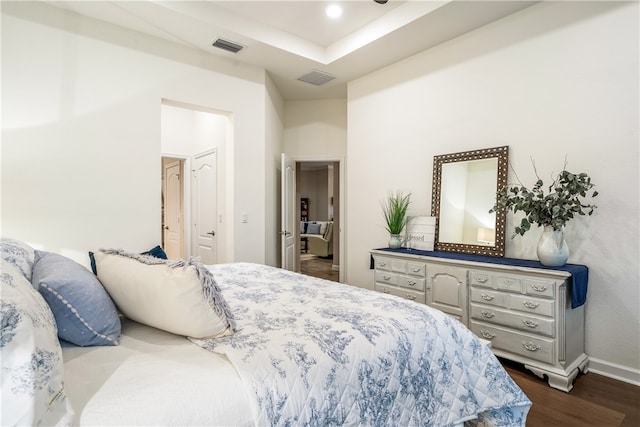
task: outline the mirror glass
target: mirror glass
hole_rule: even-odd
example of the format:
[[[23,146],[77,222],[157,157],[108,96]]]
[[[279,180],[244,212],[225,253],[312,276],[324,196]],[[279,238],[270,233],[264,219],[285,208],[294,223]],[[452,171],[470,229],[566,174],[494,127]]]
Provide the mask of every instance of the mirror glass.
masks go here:
[[[504,256],[505,213],[503,209],[489,213],[495,204],[497,190],[506,185],[508,152],[508,146],[434,156],[434,163],[432,215],[436,217],[436,232],[434,250],[497,256]]]

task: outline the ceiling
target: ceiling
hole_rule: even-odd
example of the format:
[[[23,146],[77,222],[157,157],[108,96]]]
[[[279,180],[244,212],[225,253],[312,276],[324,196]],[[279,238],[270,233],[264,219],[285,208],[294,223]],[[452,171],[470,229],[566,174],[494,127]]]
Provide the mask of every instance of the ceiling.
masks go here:
[[[344,0],[226,1],[48,1],[48,3],[84,15],[204,51],[219,57],[264,68],[268,72],[284,99],[291,100],[347,97],[346,85],[350,81],[532,5],[538,1],[477,0],[465,1],[390,0],[385,4],[379,4],[373,0]],[[237,54],[211,46],[219,38],[244,46]],[[343,12],[340,18],[332,20],[325,15],[325,6],[336,3],[342,6]],[[333,79],[320,85],[299,81],[300,77],[309,73]]]

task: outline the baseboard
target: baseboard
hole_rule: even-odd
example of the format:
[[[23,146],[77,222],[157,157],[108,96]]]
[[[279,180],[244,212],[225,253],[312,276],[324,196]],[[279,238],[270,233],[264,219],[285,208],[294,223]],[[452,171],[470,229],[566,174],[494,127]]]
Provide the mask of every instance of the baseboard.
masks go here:
[[[338,265],[332,264],[332,271],[340,271],[340,266]]]
[[[589,360],[588,371],[617,380],[635,385],[640,387],[640,370],[590,357]]]

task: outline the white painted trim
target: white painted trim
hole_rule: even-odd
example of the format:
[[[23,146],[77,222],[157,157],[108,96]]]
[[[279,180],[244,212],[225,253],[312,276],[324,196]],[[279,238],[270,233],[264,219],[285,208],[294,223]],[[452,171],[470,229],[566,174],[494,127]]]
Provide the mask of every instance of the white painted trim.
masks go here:
[[[346,248],[345,235],[343,231],[345,226],[347,205],[346,207],[346,196],[345,192],[346,186],[345,157],[336,156],[291,156],[290,159],[294,162],[338,162],[339,168],[340,184],[339,182],[340,196],[339,198],[340,206],[339,222],[340,226],[338,231],[339,235],[339,248],[340,252],[339,267],[339,280],[341,283],[345,282],[347,275]],[[336,231],[334,228],[334,234]]]
[[[640,369],[636,369],[599,359],[590,357],[589,360],[588,371],[617,380],[635,385],[640,387]]]

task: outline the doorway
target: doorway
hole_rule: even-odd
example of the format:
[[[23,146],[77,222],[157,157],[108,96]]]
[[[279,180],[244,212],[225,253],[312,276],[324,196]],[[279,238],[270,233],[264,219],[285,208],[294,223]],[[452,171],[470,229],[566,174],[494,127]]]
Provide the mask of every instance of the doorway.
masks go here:
[[[232,117],[227,113],[203,107],[163,99],[161,106],[162,199],[161,205],[162,225],[162,244],[169,258],[187,258],[192,256],[199,257],[204,264],[214,264],[220,262],[227,262],[229,251],[227,247],[232,240],[231,218],[227,213],[228,206],[226,186],[228,170],[225,165],[225,156],[229,155],[233,140],[232,125]],[[165,170],[170,164],[174,168]]]
[[[340,189],[341,185],[340,162],[336,161],[296,161],[296,203],[300,228],[297,234],[298,248],[296,254],[299,271],[304,274],[329,280],[340,282],[341,271],[340,258],[341,237],[340,214]]]

